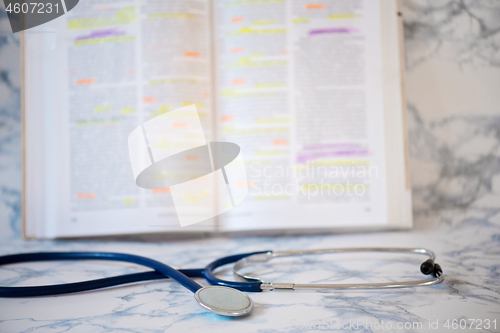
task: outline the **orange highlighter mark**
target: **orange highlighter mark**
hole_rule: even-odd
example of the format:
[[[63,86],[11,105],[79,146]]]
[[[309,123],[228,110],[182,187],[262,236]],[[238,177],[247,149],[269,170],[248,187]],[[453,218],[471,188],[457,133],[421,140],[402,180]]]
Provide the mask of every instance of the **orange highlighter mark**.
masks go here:
[[[231,18],[231,23],[235,23],[243,21],[244,18],[242,17],[236,17],[232,19]]]
[[[96,195],[92,193],[76,193],[76,197],[79,199],[95,199],[96,197]]]
[[[188,124],[186,123],[175,123],[174,122],[173,127],[178,128],[184,128],[188,126]]]
[[[231,51],[231,53],[239,53],[244,52],[244,48],[233,48]]]
[[[231,83],[234,85],[244,84],[247,81],[244,79],[233,79]]]
[[[234,116],[230,115],[232,116],[225,116],[221,117],[221,121],[223,122],[227,122],[233,120],[234,118]]]
[[[186,160],[198,160],[198,155],[187,155],[186,158]]]
[[[288,143],[288,140],[284,139],[280,140],[274,140],[272,144],[275,145],[288,145],[289,141]]]
[[[183,54],[187,57],[199,57],[200,55],[200,53],[198,52],[191,51],[187,51]]]
[[[306,9],[324,9],[325,7],[325,5],[321,4],[310,4],[306,6]]]
[[[156,98],[154,97],[144,97],[143,100],[144,103],[148,103],[155,102]]]
[[[76,85],[82,85],[91,84],[95,83],[95,79],[91,78],[87,78],[89,79],[84,79],[78,80],[76,81]]]
[[[241,182],[237,183],[237,186],[240,187],[250,187],[255,185],[255,181],[250,181],[246,182]]]
[[[155,193],[166,193],[170,192],[170,188],[162,188],[160,189],[153,189],[152,192]]]

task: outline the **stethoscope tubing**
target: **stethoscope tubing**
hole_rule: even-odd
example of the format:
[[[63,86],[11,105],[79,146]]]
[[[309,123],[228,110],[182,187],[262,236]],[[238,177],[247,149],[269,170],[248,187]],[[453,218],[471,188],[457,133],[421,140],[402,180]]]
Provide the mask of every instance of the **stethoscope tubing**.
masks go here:
[[[260,287],[261,282],[236,282],[223,280],[215,277],[214,270],[220,266],[234,262],[249,255],[265,253],[270,251],[258,251],[260,252],[245,253],[226,257],[216,260],[203,269],[181,269],[177,270],[161,262],[141,256],[119,253],[97,252],[42,252],[8,255],[0,257],[0,266],[10,264],[27,262],[69,260],[98,260],[128,262],[155,269],[152,271],[128,274],[80,282],[39,286],[13,287],[0,287],[0,297],[10,297],[8,298],[43,296],[58,295],[92,290],[137,282],[171,278],[178,282],[191,291],[194,292],[203,287],[190,278],[204,278],[212,285],[220,285],[235,288],[241,291],[262,291]]]
[[[354,289],[382,289],[433,285],[443,281],[442,271],[439,265],[434,263],[435,256],[433,252],[425,249],[415,248],[334,248],[330,249],[287,251],[261,251],[227,256],[216,260],[201,269],[185,269],[177,270],[156,260],[140,256],[120,253],[92,252],[47,252],[29,253],[1,256],[0,265],[28,262],[63,260],[98,260],[128,262],[144,266],[154,270],[86,281],[53,285],[18,287],[0,287],[0,297],[27,297],[57,295],[92,290],[136,282],[171,278],[195,293],[203,287],[190,278],[205,278],[212,285],[227,287],[249,292],[260,292],[264,290],[331,290]],[[349,252],[401,252],[423,254],[430,258],[421,265],[421,272],[427,275],[434,274],[434,279],[399,282],[380,283],[336,284],[315,284],[271,283],[240,273],[240,270],[249,265],[266,262],[271,258],[310,254]],[[246,282],[229,281],[220,279],[213,274],[218,267],[235,262],[232,271]]]
[[[140,256],[120,253],[88,252],[41,252],[37,253],[18,254],[0,257],[0,265],[25,262],[64,260],[97,260],[116,261],[132,263],[140,265],[154,269],[154,272],[149,272],[132,274],[83,282],[58,285],[30,287],[0,287],[0,297],[20,297],[49,295],[88,290],[126,283],[135,282],[139,278],[143,281],[145,277],[149,280],[154,279],[169,277],[173,279],[194,293],[202,286],[184,274],[184,273],[156,260]],[[196,272],[186,272],[189,273],[198,273]]]

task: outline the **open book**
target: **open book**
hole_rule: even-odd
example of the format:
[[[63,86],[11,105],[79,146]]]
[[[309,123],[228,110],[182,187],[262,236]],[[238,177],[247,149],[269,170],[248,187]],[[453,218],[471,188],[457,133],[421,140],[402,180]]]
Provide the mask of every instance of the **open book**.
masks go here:
[[[215,232],[270,231],[303,232],[333,230],[408,228],[412,226],[411,195],[408,174],[402,79],[402,29],[397,0],[182,0],[138,1],[86,0],[58,19],[23,32],[23,233],[26,238],[47,238],[159,232]],[[238,206],[210,219],[181,228],[169,187],[145,189],[136,185],[129,156],[128,137],[135,128],[154,118],[194,103],[207,142],[229,142],[239,146],[246,172],[246,181],[236,184],[247,188],[248,195]]]

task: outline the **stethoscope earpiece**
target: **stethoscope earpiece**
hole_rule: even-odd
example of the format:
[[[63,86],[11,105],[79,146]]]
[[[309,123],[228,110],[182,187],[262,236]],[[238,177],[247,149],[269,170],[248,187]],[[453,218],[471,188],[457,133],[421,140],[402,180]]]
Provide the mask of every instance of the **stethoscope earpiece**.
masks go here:
[[[434,263],[432,259],[428,259],[422,263],[420,267],[420,271],[425,275],[429,275],[433,273],[434,271]]]
[[[241,316],[249,314],[253,308],[253,302],[249,296],[239,290],[232,288],[220,286],[208,286],[200,289],[195,293],[195,298],[199,305],[205,309],[216,314],[226,316]]]
[[[437,264],[434,264],[433,276],[436,277],[440,277],[442,274],[442,270],[439,264],[435,263]]]
[[[427,260],[421,264],[420,268],[421,272],[425,275],[430,275],[431,273],[434,277],[438,277],[442,275],[442,270],[439,264],[435,263],[432,259]]]

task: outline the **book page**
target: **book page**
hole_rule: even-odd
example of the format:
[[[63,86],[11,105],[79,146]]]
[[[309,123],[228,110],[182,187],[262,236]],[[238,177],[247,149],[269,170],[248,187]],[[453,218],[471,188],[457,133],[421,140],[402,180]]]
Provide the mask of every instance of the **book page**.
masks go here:
[[[31,113],[43,112],[45,133],[41,135],[44,149],[46,204],[47,236],[80,236],[98,234],[122,234],[134,232],[149,232],[203,230],[213,230],[213,222],[209,221],[185,228],[180,228],[169,189],[141,189],[136,185],[131,169],[127,139],[132,130],[149,119],[180,107],[195,104],[207,140],[211,139],[211,83],[210,8],[208,0],[151,0],[147,1],[87,0],[79,3],[77,7],[63,16],[36,29],[26,32],[27,97],[32,101],[27,111],[29,119]],[[44,90],[35,102],[35,92]],[[42,67],[44,71],[40,73],[35,69]]]
[[[379,2],[370,0],[339,1],[335,0],[309,1],[305,0],[283,1],[279,0],[249,1],[219,0],[216,7],[217,59],[217,83],[218,127],[222,140],[239,143],[247,167],[248,179],[249,196],[242,204],[223,216],[223,225],[226,230],[352,227],[374,227],[387,224],[386,162],[381,47],[381,27]]]

